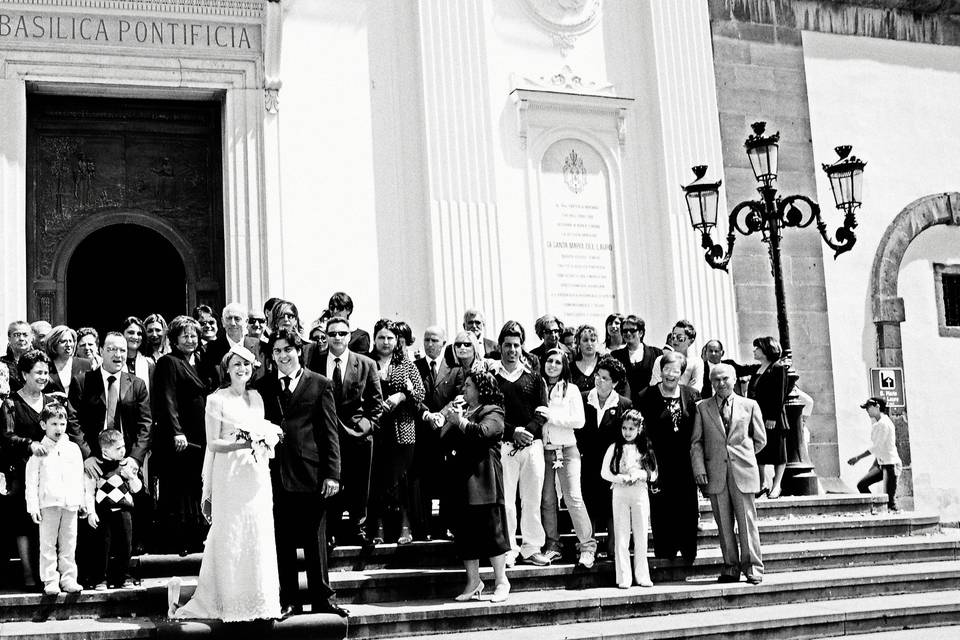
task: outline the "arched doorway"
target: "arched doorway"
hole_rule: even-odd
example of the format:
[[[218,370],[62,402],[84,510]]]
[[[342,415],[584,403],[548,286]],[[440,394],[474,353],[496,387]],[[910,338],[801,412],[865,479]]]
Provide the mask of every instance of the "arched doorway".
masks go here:
[[[75,248],[67,267],[66,290],[66,322],[71,327],[92,326],[99,331],[118,330],[123,319],[131,314],[142,318],[152,313],[160,313],[169,321],[172,317],[188,312],[188,293],[183,259],[173,245],[157,231],[136,224],[116,224],[93,231]]]

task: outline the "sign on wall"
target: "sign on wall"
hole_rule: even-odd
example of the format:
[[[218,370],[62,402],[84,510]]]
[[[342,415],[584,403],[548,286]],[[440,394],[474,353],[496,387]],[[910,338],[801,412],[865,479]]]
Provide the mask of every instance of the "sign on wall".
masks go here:
[[[609,191],[609,180],[604,162],[598,152],[585,142],[574,139],[563,139],[551,145],[544,154],[541,162],[540,183],[545,279],[548,302],[547,312],[557,315],[566,325],[576,326],[583,323],[600,324],[606,315],[617,308]]]
[[[870,373],[871,396],[884,399],[889,407],[905,407],[903,369],[896,367],[886,367],[884,368],[871,368]]]

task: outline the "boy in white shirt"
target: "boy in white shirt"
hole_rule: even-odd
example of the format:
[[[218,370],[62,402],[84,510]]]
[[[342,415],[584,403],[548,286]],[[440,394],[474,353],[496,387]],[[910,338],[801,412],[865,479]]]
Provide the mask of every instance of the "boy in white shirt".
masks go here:
[[[40,420],[46,434],[41,442],[47,453],[41,457],[34,455],[27,461],[25,473],[25,494],[27,510],[33,521],[39,525],[40,553],[40,577],[44,585],[44,595],[57,595],[62,591],[75,594],[83,589],[77,582],[77,568],[75,560],[78,512],[84,510],[84,470],[82,454],[78,446],[66,437],[67,415],[65,406],[54,401],[43,407]]]
[[[875,458],[874,463],[863,478],[858,482],[857,487],[861,493],[869,494],[871,486],[882,479],[888,498],[888,509],[895,512],[899,510],[896,499],[897,484],[902,465],[896,446],[895,427],[889,417],[885,399],[872,397],[860,405],[867,413],[872,420],[871,445],[866,451],[849,459],[847,464],[854,465],[860,460],[872,454]]]

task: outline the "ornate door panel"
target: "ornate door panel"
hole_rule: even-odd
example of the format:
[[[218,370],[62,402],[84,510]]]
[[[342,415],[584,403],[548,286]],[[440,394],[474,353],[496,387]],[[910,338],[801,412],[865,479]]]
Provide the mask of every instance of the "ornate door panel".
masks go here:
[[[117,246],[104,245],[104,250],[114,252],[117,268],[137,270],[143,287],[171,286],[183,291],[182,308],[163,310],[170,314],[186,312],[200,301],[218,307],[223,305],[224,267],[221,161],[221,104],[214,102],[185,102],[43,96],[37,95],[28,98],[27,247],[31,319],[47,319],[54,323],[65,322],[71,303],[66,285],[68,270],[76,277],[103,278],[103,273],[85,273],[84,260],[71,261],[76,247],[93,232],[117,225],[136,225],[156,231],[173,246],[183,262],[183,269],[167,270],[163,264],[149,264],[149,247],[137,247],[119,241],[130,234],[118,234]],[[183,282],[169,282],[166,274],[183,272]],[[146,309],[128,309],[127,314],[148,313]],[[79,318],[75,308],[69,317]],[[122,298],[123,291],[110,293]]]

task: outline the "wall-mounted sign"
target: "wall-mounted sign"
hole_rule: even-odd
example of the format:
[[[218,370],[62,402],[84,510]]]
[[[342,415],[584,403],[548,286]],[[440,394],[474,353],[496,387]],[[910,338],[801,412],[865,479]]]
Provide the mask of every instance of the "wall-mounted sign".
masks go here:
[[[889,407],[905,407],[903,369],[898,367],[886,367],[884,368],[871,368],[870,375],[871,396],[884,399]]]
[[[615,275],[608,177],[604,161],[594,148],[579,139],[563,139],[550,146],[542,158],[540,171],[541,207],[545,277],[548,300],[547,312],[555,315],[571,326],[587,323],[600,327],[606,315],[617,308]]]

